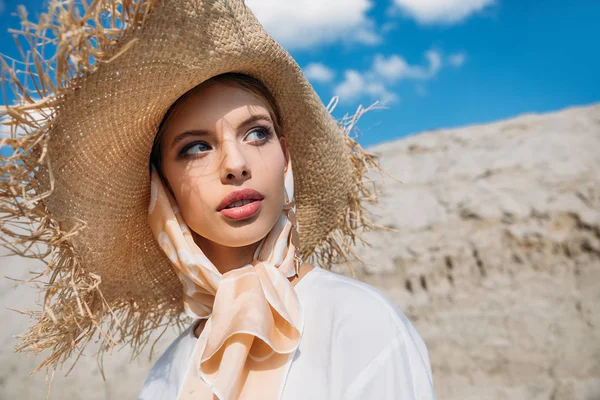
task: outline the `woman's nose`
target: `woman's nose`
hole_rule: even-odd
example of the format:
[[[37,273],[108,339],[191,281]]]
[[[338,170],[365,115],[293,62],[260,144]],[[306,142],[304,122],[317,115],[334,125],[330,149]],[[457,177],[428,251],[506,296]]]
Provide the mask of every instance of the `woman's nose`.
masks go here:
[[[237,184],[242,183],[251,178],[251,172],[250,167],[243,153],[239,147],[236,141],[225,143],[222,148],[223,154],[223,158],[221,172],[221,180],[223,184]]]

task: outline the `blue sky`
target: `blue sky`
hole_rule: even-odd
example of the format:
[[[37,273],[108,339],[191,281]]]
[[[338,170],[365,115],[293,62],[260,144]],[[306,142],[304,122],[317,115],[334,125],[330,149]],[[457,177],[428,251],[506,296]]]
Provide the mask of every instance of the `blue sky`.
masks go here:
[[[334,94],[341,97],[333,116],[339,117],[354,112],[359,104],[367,106],[377,100],[388,100],[387,109],[370,111],[359,122],[359,141],[365,146],[428,130],[460,126],[496,120],[528,112],[546,112],[574,105],[584,105],[600,101],[600,53],[597,42],[600,37],[600,0],[574,0],[569,2],[554,0],[312,0],[295,1],[275,0],[245,0],[264,26],[297,60],[326,105]],[[10,15],[18,4],[25,4],[33,16],[42,9],[42,0],[0,0],[0,22],[2,26],[0,52],[13,56],[15,52],[11,36],[5,31],[8,26],[18,27],[18,18]]]

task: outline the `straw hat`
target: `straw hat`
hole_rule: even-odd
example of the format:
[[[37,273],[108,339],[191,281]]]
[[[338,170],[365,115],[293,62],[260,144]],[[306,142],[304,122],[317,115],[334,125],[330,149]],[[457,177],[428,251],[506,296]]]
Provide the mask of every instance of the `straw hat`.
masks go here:
[[[4,127],[2,144],[12,146],[15,154],[3,158],[0,192],[2,227],[9,248],[21,255],[43,259],[50,267],[41,281],[46,282],[44,304],[35,315],[37,320],[17,350],[52,351],[40,366],[58,366],[97,335],[103,351],[124,340],[140,351],[155,328],[166,322],[181,322],[182,287],[163,251],[158,247],[146,219],[150,194],[148,162],[154,137],[164,113],[179,96],[210,77],[227,72],[240,72],[259,79],[273,94],[282,112],[282,132],[286,137],[293,164],[302,258],[325,267],[348,258],[360,228],[371,228],[376,225],[365,215],[361,201],[374,199],[364,176],[369,167],[378,163],[349,136],[357,116],[335,122],[291,56],[268,35],[242,0],[107,0],[92,2],[90,6],[55,0],[35,24],[24,19],[23,36],[33,51],[23,65],[3,62],[3,78],[14,90],[16,104],[4,108],[1,117]],[[44,58],[43,46],[54,48],[53,56]]]

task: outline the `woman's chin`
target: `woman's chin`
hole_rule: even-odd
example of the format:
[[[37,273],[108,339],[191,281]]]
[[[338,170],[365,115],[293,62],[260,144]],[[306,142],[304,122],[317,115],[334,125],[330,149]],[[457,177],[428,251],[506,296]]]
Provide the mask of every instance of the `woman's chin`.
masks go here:
[[[259,212],[249,218],[234,220],[219,216],[213,220],[202,220],[202,226],[211,226],[210,231],[206,232],[194,229],[190,225],[190,228],[200,236],[205,238],[216,244],[227,247],[242,247],[251,245],[256,243],[263,239],[271,230],[280,217],[280,215],[269,215],[269,213]]]
[[[243,247],[251,245],[256,243],[263,239],[267,235],[248,234],[250,235],[241,235],[234,238],[228,238],[228,240],[221,242],[217,242],[223,246],[235,248],[236,247]]]
[[[244,247],[258,242],[266,236],[272,228],[272,224],[269,228],[263,221],[256,221],[253,223],[243,225],[223,227],[222,229],[219,229],[219,238],[215,238],[214,242],[218,243],[223,246],[230,247]]]

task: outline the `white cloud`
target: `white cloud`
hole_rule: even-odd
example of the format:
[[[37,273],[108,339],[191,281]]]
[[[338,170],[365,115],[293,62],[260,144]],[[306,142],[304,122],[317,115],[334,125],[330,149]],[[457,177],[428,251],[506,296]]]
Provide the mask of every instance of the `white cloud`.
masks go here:
[[[353,99],[359,96],[363,92],[366,85],[365,79],[363,77],[358,71],[352,70],[347,70],[345,73],[345,80],[336,87],[336,95],[338,95],[342,98],[349,98]]]
[[[380,54],[376,55],[373,64],[373,71],[380,77],[388,81],[393,82],[402,79],[427,79],[435,76],[442,66],[441,55],[435,50],[428,50],[425,54],[429,64],[428,66],[411,65],[407,63],[403,57],[397,55],[393,55],[387,58]]]
[[[380,44],[382,40],[380,36],[376,32],[370,28],[363,27],[357,30],[354,34],[354,36],[349,37],[350,41],[355,41],[363,44],[370,45],[375,45]]]
[[[448,58],[448,61],[452,66],[457,68],[461,66],[465,63],[466,59],[466,53],[462,52],[452,53]]]
[[[441,56],[439,52],[435,50],[430,50],[426,52],[426,57],[429,62],[429,66],[428,71],[429,73],[428,78],[433,76],[437,74],[438,73],[442,66]]]
[[[245,0],[248,6],[268,32],[280,43],[287,48],[307,48],[319,44],[332,43],[338,41],[352,41],[367,44],[378,44],[380,40],[374,29],[375,23],[366,16],[367,11],[373,6],[373,0],[305,0],[292,6],[290,2],[278,0]]]
[[[335,76],[335,72],[331,69],[325,65],[321,63],[311,63],[304,68],[304,73],[307,79],[318,82],[325,83],[332,81]]]
[[[391,56],[386,59],[382,54],[376,54],[373,65],[373,70],[380,76],[389,81],[394,81],[413,74],[412,67],[405,61],[403,57],[396,55]]]
[[[480,11],[489,6],[494,4],[496,0],[394,0],[395,5],[400,8],[403,13],[415,19],[422,24],[454,24],[462,21],[471,15]]]
[[[397,95],[387,90],[383,82],[372,79],[366,75],[364,75],[355,70],[346,70],[344,81],[335,88],[335,95],[339,96],[341,102],[348,103],[359,98],[364,95],[368,95],[372,98],[376,98],[382,101],[387,101],[392,102],[398,99]]]
[[[434,77],[442,67],[442,57],[438,50],[427,50],[424,55],[427,61],[427,65],[410,65],[403,57],[396,55],[385,56],[381,54],[376,55],[370,69],[362,73],[355,70],[347,70],[344,75],[344,80],[334,88],[335,95],[339,96],[339,101],[343,103],[349,103],[365,96],[383,101],[396,102],[399,98],[389,87],[401,80],[412,80],[423,81]],[[425,90],[423,86],[418,92],[425,94]]]

